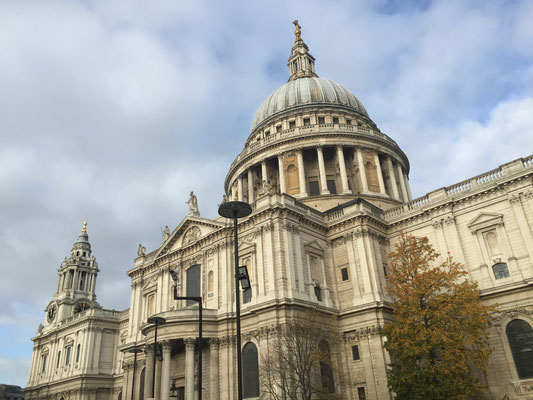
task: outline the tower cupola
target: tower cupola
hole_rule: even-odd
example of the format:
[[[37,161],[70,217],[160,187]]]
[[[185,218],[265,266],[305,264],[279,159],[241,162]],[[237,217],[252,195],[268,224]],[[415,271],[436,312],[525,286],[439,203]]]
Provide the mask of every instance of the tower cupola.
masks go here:
[[[298,19],[292,22],[296,26],[295,35],[295,41],[292,47],[288,63],[290,74],[289,81],[304,77],[319,77],[315,72],[315,59],[309,52],[309,48],[301,38],[301,27],[298,22]]]

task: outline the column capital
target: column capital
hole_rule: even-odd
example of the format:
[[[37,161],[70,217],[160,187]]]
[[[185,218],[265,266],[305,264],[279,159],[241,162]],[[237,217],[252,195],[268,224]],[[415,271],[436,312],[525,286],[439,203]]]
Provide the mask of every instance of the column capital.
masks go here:
[[[194,347],[196,343],[196,338],[190,337],[188,337],[183,339],[185,343],[186,347],[187,348]]]
[[[171,341],[169,340],[165,340],[160,342],[161,345],[163,350],[170,350],[171,346]]]
[[[220,340],[217,338],[211,338],[210,337],[209,342],[211,349],[218,349],[220,346]]]

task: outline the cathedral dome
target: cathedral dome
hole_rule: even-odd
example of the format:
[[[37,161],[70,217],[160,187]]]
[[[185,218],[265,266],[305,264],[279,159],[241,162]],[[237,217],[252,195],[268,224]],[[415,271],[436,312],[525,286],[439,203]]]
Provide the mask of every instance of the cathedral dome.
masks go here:
[[[256,113],[252,125],[251,130],[253,131],[264,122],[269,120],[270,118],[295,109],[307,106],[324,105],[332,105],[337,106],[357,112],[368,118],[368,114],[363,105],[356,97],[356,96],[341,85],[331,80],[314,76],[291,80],[270,94],[263,102]]]

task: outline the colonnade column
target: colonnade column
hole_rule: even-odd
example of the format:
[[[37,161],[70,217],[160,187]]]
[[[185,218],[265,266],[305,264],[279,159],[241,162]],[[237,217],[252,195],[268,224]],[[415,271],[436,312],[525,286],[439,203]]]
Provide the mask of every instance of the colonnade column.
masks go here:
[[[397,166],[398,176],[400,181],[400,185],[402,194],[402,197],[404,202],[408,202],[409,201],[405,184],[404,179],[402,168],[400,164],[399,163],[395,166]]]
[[[342,146],[337,146],[336,148],[337,152],[337,156],[339,164],[340,172],[341,176],[342,194],[349,194],[352,192],[349,188],[347,176],[346,166],[345,163],[343,150]]]
[[[300,197],[304,197],[308,196],[307,192],[306,192],[305,171],[304,166],[303,153],[302,149],[298,149],[297,152],[298,167],[299,179]]]
[[[266,160],[263,160],[261,163],[261,183],[263,183],[263,181],[268,181],[267,171]]]
[[[404,170],[404,175],[403,175],[407,191],[407,194],[410,202],[412,199],[412,197],[409,184],[407,173]]]
[[[237,180],[238,188],[237,187],[238,195],[238,201],[243,201],[243,178],[240,174]]]
[[[216,338],[212,338],[210,341],[210,386],[211,400],[219,400],[219,340]]]
[[[185,400],[194,400],[195,387],[194,370],[194,355],[196,339],[194,338],[186,338],[184,339],[186,351],[185,362]]]
[[[253,178],[253,172],[252,168],[249,168],[247,172],[248,184],[248,203],[253,203],[254,199],[254,195]]]
[[[368,185],[366,177],[366,172],[363,160],[362,153],[360,148],[357,148],[356,151],[358,166],[360,179],[362,185],[363,193],[367,193],[368,191]]]
[[[387,165],[391,182],[393,197],[396,199],[400,199],[400,196],[398,191],[398,187],[392,160],[388,155],[387,158]]]
[[[382,171],[379,158],[379,154],[377,153],[376,152],[374,156],[375,158],[375,162],[377,170],[378,179],[380,191],[381,194],[386,195],[386,192],[383,178]]]
[[[285,179],[284,174],[283,158],[282,154],[278,154],[278,166],[279,172],[280,192],[282,193],[286,193]]]
[[[153,374],[154,362],[153,345],[146,345],[145,348],[146,355],[145,370],[144,396],[144,400],[152,397]]]
[[[324,159],[323,154],[323,150],[321,146],[317,147],[317,154],[319,170],[319,176],[321,188],[321,193],[322,195],[326,194],[330,194],[330,193],[327,186],[327,180],[326,176]]]
[[[163,356],[161,376],[161,380],[160,389],[161,396],[160,398],[165,400],[169,399],[170,393],[170,370],[171,352],[171,348],[170,341],[164,341],[162,344]]]

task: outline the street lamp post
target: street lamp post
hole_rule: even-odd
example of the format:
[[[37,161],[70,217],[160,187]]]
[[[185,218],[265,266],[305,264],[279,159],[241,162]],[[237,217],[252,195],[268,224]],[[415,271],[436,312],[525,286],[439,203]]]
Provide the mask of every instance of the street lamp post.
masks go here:
[[[155,398],[155,387],[156,363],[158,346],[157,345],[157,339],[158,325],[164,324],[167,320],[165,318],[156,316],[152,316],[147,319],[147,322],[151,324],[155,324],[154,350],[153,366],[152,383],[152,398]]]
[[[134,355],[133,373],[132,382],[131,396],[131,400],[134,400],[135,379],[136,369],[136,364],[137,354],[143,351],[135,346],[133,349],[128,350],[129,353],[133,353]]]
[[[232,218],[234,223],[234,252],[235,286],[236,308],[236,325],[237,331],[236,336],[237,342],[236,346],[237,354],[238,386],[238,400],[242,400],[242,372],[241,349],[241,337],[240,314],[240,302],[239,281],[241,278],[239,271],[238,241],[237,222],[238,218],[242,218],[251,214],[252,210],[250,204],[239,201],[233,201],[220,204],[218,211],[219,215],[228,218]]]
[[[186,300],[198,302],[199,318],[198,326],[199,332],[199,337],[198,348],[199,352],[198,363],[199,372],[198,377],[198,399],[201,400],[202,398],[202,336],[203,328],[202,321],[203,323],[202,308],[202,296],[178,296],[178,292],[177,289],[179,284],[177,271],[171,269],[170,273],[173,280],[173,294],[175,300]]]

